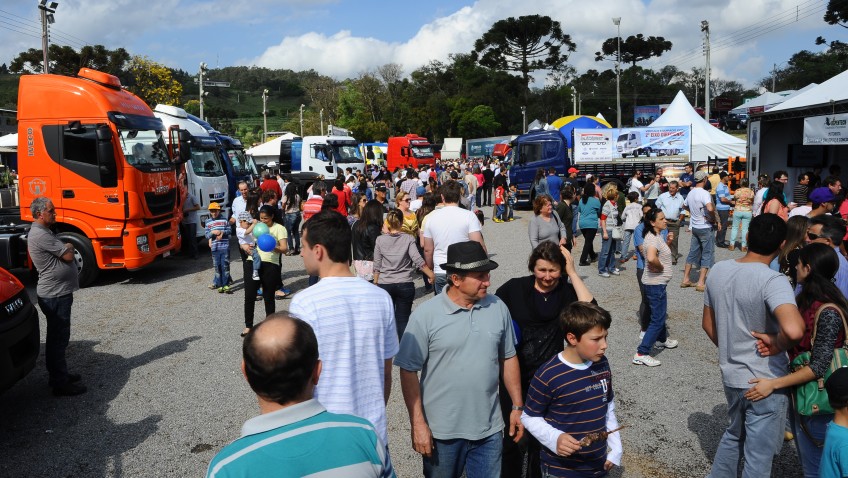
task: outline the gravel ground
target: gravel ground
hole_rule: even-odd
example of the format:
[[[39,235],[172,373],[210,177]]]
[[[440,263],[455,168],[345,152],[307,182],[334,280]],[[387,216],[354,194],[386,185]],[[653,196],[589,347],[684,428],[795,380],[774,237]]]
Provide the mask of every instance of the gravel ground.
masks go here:
[[[75,294],[73,326],[68,356],[71,369],[82,374],[90,392],[75,398],[55,398],[50,395],[42,356],[30,375],[0,397],[0,477],[151,476],[201,476],[215,453],[238,436],[243,422],[259,412],[254,398],[239,370],[242,321],[242,292],[223,296],[206,288],[211,281],[211,260],[207,255],[196,261],[177,259],[161,261],[139,272],[105,272],[96,284]],[[639,301],[634,262],[618,277],[600,278],[595,264],[579,269],[600,305],[611,311],[613,317],[608,354],[613,373],[619,421],[628,427],[622,432],[625,453],[622,466],[610,474],[615,477],[660,477],[705,476],[726,423],[726,407],[717,360],[717,351],[701,329],[702,292],[679,288],[684,260],[675,270],[669,289],[669,325],[672,337],[680,341],[679,348],[658,353],[663,366],[651,369],[629,363],[638,343],[638,327],[634,313]],[[518,221],[504,224],[486,223],[484,232],[490,252],[501,267],[492,273],[492,292],[507,279],[527,274],[526,261],[530,251],[526,228],[532,212],[519,211]],[[395,369],[392,396],[388,406],[390,443],[394,464],[400,477],[421,476],[421,458],[411,450],[408,420]],[[789,441],[775,461],[772,477],[802,476],[793,445]],[[286,285],[296,291],[306,286],[306,279],[299,257],[285,257]],[[234,250],[232,268],[238,285],[242,268]],[[718,249],[719,261],[742,254]],[[688,251],[689,235],[683,232],[679,250]],[[34,295],[27,272],[20,273]],[[416,305],[430,297],[422,296],[420,285]],[[286,308],[289,301],[277,301],[278,309]],[[257,302],[257,318],[262,312],[262,304]]]

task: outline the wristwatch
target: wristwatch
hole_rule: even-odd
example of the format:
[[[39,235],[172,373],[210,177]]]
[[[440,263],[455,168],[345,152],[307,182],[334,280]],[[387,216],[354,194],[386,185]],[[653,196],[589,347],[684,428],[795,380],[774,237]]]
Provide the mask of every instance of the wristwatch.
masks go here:
[[[510,408],[514,411],[522,411],[524,410],[524,406],[518,406],[514,405]]]

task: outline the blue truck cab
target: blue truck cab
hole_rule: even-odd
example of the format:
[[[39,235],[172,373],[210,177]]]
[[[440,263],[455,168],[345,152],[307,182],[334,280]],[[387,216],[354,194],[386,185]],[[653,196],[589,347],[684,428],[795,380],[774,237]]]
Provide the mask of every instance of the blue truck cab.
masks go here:
[[[544,168],[546,172],[551,168],[555,168],[557,175],[564,178],[570,163],[567,145],[565,138],[559,130],[534,130],[520,136],[511,142],[511,166],[509,170],[509,176],[510,184],[517,187],[516,199],[518,207],[531,205],[535,195],[532,187],[536,172],[540,168]]]

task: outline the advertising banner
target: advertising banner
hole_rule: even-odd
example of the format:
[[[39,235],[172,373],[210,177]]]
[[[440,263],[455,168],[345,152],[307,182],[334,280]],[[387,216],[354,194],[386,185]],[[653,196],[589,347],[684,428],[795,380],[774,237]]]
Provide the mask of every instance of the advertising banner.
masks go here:
[[[848,114],[835,114],[831,115],[804,118],[803,141],[803,145],[844,145],[848,144]]]
[[[575,129],[573,156],[575,163],[611,163],[638,162],[647,160],[677,162],[689,162],[691,154],[691,126],[675,126],[673,127],[658,127],[607,129],[603,130],[591,129]]]

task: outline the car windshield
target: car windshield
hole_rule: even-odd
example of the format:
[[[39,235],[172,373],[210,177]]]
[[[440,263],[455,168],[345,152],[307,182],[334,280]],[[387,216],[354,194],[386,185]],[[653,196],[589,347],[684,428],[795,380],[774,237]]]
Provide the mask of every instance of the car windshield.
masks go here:
[[[333,147],[335,154],[336,163],[359,163],[364,162],[358,148],[354,145],[338,145]]]
[[[233,149],[227,150],[227,154],[230,161],[236,174],[242,176],[252,174],[249,160],[242,149]]]
[[[215,149],[202,149],[196,147],[192,148],[191,161],[193,171],[198,176],[210,177],[223,176],[224,174],[221,162]]]
[[[413,146],[411,149],[413,156],[417,158],[422,158],[433,157],[434,154],[431,146]]]
[[[167,149],[162,132],[150,130],[119,130],[120,139],[122,151],[129,164],[136,168],[147,171],[164,168],[172,169],[172,165],[169,160]]]

